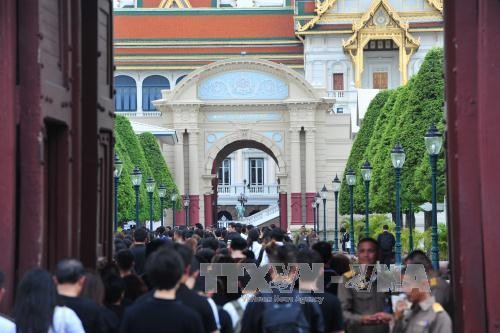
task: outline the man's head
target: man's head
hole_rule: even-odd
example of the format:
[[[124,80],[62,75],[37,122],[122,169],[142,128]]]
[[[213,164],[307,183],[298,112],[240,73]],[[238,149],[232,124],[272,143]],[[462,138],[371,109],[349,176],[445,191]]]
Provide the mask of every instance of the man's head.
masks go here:
[[[177,288],[183,274],[184,269],[184,265],[180,255],[174,250],[170,248],[164,248],[153,253],[149,256],[146,268],[147,275],[149,280],[153,286],[160,290],[169,290]]]
[[[237,233],[241,233],[242,231],[242,224],[240,223],[236,223],[235,226],[235,230]]]
[[[231,243],[230,246],[231,251],[244,251],[247,247],[247,243],[243,238],[239,237],[234,237],[236,238],[233,238]]]
[[[313,265],[316,264],[321,265],[321,270],[320,268],[319,274],[323,274],[322,273],[324,269],[323,260],[321,256],[317,251],[309,249],[301,249],[297,255],[297,263],[302,264],[307,264],[314,273]],[[303,281],[306,282],[311,282],[316,281],[318,277],[310,274],[301,274],[299,283]]]
[[[134,264],[134,257],[132,253],[129,249],[125,249],[117,252],[115,256],[115,259],[120,271],[125,272],[129,272],[132,268]]]
[[[420,279],[415,279],[409,272],[410,268],[407,267],[406,270],[407,274],[404,275],[403,285],[405,293],[406,293],[410,301],[415,302],[419,302],[423,300],[429,296],[428,283],[428,274],[432,272],[432,264],[430,260],[424,252],[420,250],[413,250],[405,259],[405,265],[422,265],[427,275],[427,276]]]
[[[136,243],[145,243],[147,239],[148,234],[146,229],[144,228],[139,228],[134,231],[133,238]]]
[[[327,242],[322,241],[316,243],[312,245],[312,249],[318,253],[321,257],[322,261],[325,265],[329,264],[330,261],[332,257],[332,246],[331,244]]]
[[[431,273],[433,270],[432,263],[431,261],[425,253],[421,250],[416,249],[418,250],[413,250],[405,259],[405,265],[412,264],[419,264],[423,266],[427,274]]]
[[[358,260],[360,264],[374,264],[377,262],[378,258],[379,247],[378,243],[374,238],[366,237],[359,240],[357,248],[358,248]]]
[[[174,231],[174,235],[173,240],[176,242],[180,242],[181,244],[184,240],[184,231],[178,229]]]
[[[85,281],[85,270],[81,262],[75,259],[62,259],[57,265],[55,273],[55,280],[59,293],[66,296],[74,297],[78,296],[81,292],[83,288]]]
[[[387,224],[385,224],[384,226],[383,224],[383,229],[384,231],[388,231],[389,228]]]
[[[193,261],[193,256],[194,256],[193,252],[191,248],[184,244],[174,243],[173,248],[179,255],[182,261],[183,265],[184,274],[187,278],[188,277],[192,274],[190,274],[191,265]]]
[[[277,242],[283,242],[284,240],[284,236],[285,236],[283,231],[282,230],[278,228],[273,228],[271,232],[271,239],[276,241]]]
[[[57,265],[55,273],[56,282],[59,284],[74,284],[78,283],[82,278],[84,280],[85,270],[81,262],[75,259],[62,259]]]
[[[231,221],[228,225],[228,232],[235,232],[236,230],[236,223],[232,222]]]

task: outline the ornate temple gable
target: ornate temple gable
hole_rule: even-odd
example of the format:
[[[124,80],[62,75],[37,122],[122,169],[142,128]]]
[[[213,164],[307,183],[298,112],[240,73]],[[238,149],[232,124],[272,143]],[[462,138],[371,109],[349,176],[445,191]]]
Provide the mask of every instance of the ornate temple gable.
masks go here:
[[[399,47],[404,47],[410,49],[416,50],[420,44],[419,41],[408,32],[409,25],[392,7],[387,0],[375,0],[370,7],[358,21],[354,22],[352,27],[353,33],[349,39],[343,43],[344,48],[349,51],[357,50],[360,46],[362,49],[370,39],[393,39]],[[403,36],[400,35],[403,31]]]
[[[337,0],[325,0],[321,3],[319,0],[315,2],[315,8],[316,16],[302,26],[298,21],[297,24],[296,30],[298,34],[299,34],[310,29],[320,20],[324,13],[325,13],[334,5]]]
[[[190,4],[189,0],[162,0],[158,7],[161,8],[192,8],[191,4]]]
[[[295,35],[302,35],[318,33],[324,33],[325,30],[334,32],[341,26],[347,24],[359,25],[363,26],[366,22],[363,21],[373,16],[373,9],[378,7],[380,1],[375,0],[367,10],[361,9],[358,11],[354,10],[351,12],[338,12],[336,8],[340,4],[339,0],[325,0],[322,2],[319,0],[315,2],[315,9],[316,15],[304,23],[304,17],[295,16],[296,27]],[[389,0],[383,2],[392,19],[396,21],[399,26],[406,25],[410,22],[443,22],[443,0],[424,0],[430,8],[415,10],[403,10],[397,6],[395,7],[391,5]],[[396,7],[402,11],[397,11]]]

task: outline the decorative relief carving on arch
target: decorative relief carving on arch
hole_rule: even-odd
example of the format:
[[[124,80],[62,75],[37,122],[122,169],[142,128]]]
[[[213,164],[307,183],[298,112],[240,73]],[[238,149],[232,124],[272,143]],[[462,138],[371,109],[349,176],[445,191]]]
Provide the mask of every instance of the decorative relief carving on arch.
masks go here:
[[[288,98],[288,85],[283,81],[265,72],[242,70],[226,72],[209,77],[201,82],[198,87],[198,97],[202,100],[223,100],[227,99],[250,100],[280,100]]]

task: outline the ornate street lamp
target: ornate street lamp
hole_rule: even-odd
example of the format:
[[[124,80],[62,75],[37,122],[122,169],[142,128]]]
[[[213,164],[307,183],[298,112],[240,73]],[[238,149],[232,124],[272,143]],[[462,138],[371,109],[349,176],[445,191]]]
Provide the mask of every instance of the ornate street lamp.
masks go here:
[[[400,204],[400,179],[401,169],[405,161],[406,156],[404,150],[399,141],[397,143],[391,152],[391,158],[393,166],[395,170],[396,180],[396,242],[395,246],[396,258],[396,265],[401,265],[401,227]]]
[[[117,154],[115,154],[114,159],[114,214],[114,230],[115,232],[118,228],[118,195],[119,179],[121,175],[123,168],[123,163],[119,158]]]
[[[178,196],[176,188],[174,187],[172,191],[172,193],[170,199],[172,203],[173,220],[172,221],[172,231],[175,227],[175,221],[176,215],[175,209],[176,211],[176,205]]]
[[[164,199],[166,195],[166,188],[164,184],[163,183],[159,185],[158,189],[158,193],[160,200],[160,205],[161,211],[160,210],[161,223],[162,228],[164,224],[163,218],[164,202]]]
[[[432,223],[431,238],[432,236],[431,255],[432,265],[435,270],[439,270],[439,254],[438,241],[437,218],[437,194],[436,185],[437,163],[437,158],[441,150],[443,141],[442,140],[442,134],[437,129],[435,125],[433,124],[425,135],[424,137],[426,148],[430,158],[431,170],[432,178],[431,176],[432,186]]]
[[[153,203],[153,195],[155,188],[155,180],[151,177],[149,177],[146,182],[146,188],[149,198],[149,205],[150,225],[150,231],[153,231],[153,211],[152,207]]]
[[[338,242],[338,195],[340,190],[341,184],[341,183],[337,175],[336,173],[336,175],[333,181],[332,181],[335,200],[335,216],[334,237],[334,251],[337,252],[339,251]]]
[[[185,218],[185,224],[187,228],[189,225],[189,213],[190,203],[190,199],[188,194],[185,194],[184,198],[184,202]]]
[[[319,224],[320,224],[319,217],[319,208],[321,201],[321,197],[319,193],[320,192],[316,192],[315,198],[316,208],[316,220],[317,226],[318,238],[319,236],[319,229],[320,231]]]
[[[350,249],[349,253],[353,255],[355,254],[354,245],[354,230],[353,209],[353,188],[355,185],[356,181],[356,177],[355,172],[351,169],[350,168],[346,174],[346,180],[349,187],[350,199]]]
[[[371,167],[369,162],[367,160],[362,167],[361,170],[362,177],[364,181],[365,187],[365,236],[369,238],[369,186],[371,178],[372,172],[372,167]]]
[[[327,239],[326,230],[326,204],[328,189],[327,191],[326,185],[324,185],[321,191],[321,197],[323,201],[323,223],[324,221],[323,236],[325,243]]]
[[[131,175],[131,180],[135,190],[136,206],[136,228],[140,228],[139,215],[139,190],[142,180],[142,174],[138,166],[135,166],[135,167]]]
[[[241,210],[241,218],[243,218],[245,214],[245,204],[247,203],[248,199],[247,195],[244,193],[240,193],[240,195],[237,200],[240,204]],[[245,181],[246,183],[246,180]]]

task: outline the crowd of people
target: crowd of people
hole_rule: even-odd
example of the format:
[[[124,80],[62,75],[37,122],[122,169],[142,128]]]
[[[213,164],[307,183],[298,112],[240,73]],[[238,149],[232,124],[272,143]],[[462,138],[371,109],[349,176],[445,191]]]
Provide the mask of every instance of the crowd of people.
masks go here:
[[[378,292],[376,287],[377,279],[372,266],[361,272],[352,270],[351,263],[375,264],[380,261],[381,251],[378,240],[364,237],[357,242],[357,257],[351,257],[342,252],[334,253],[329,242],[319,241],[316,234],[302,227],[294,238],[274,225],[260,228],[230,222],[227,228],[205,228],[200,224],[191,227],[169,228],[160,227],[153,234],[144,228],[116,233],[114,241],[114,261],[100,262],[97,272],[87,271],[77,259],[66,259],[59,262],[53,273],[37,267],[26,273],[17,287],[14,309],[10,317],[0,317],[0,332],[40,333],[119,332],[222,332],[390,332],[451,332],[448,284],[433,269],[426,254],[417,250],[407,256],[406,263],[424,265],[431,292],[420,284],[403,291],[407,298],[400,297],[393,305],[394,292]],[[203,267],[215,268],[219,264],[231,264],[236,267],[255,265],[256,271],[242,270],[235,281],[225,274],[218,274],[215,287],[209,285]],[[298,264],[310,267],[313,274],[301,274]],[[251,283],[258,271],[266,285]],[[356,277],[357,287],[352,289],[346,282]],[[0,288],[4,276],[0,274]],[[0,302],[4,291],[0,289]]]

